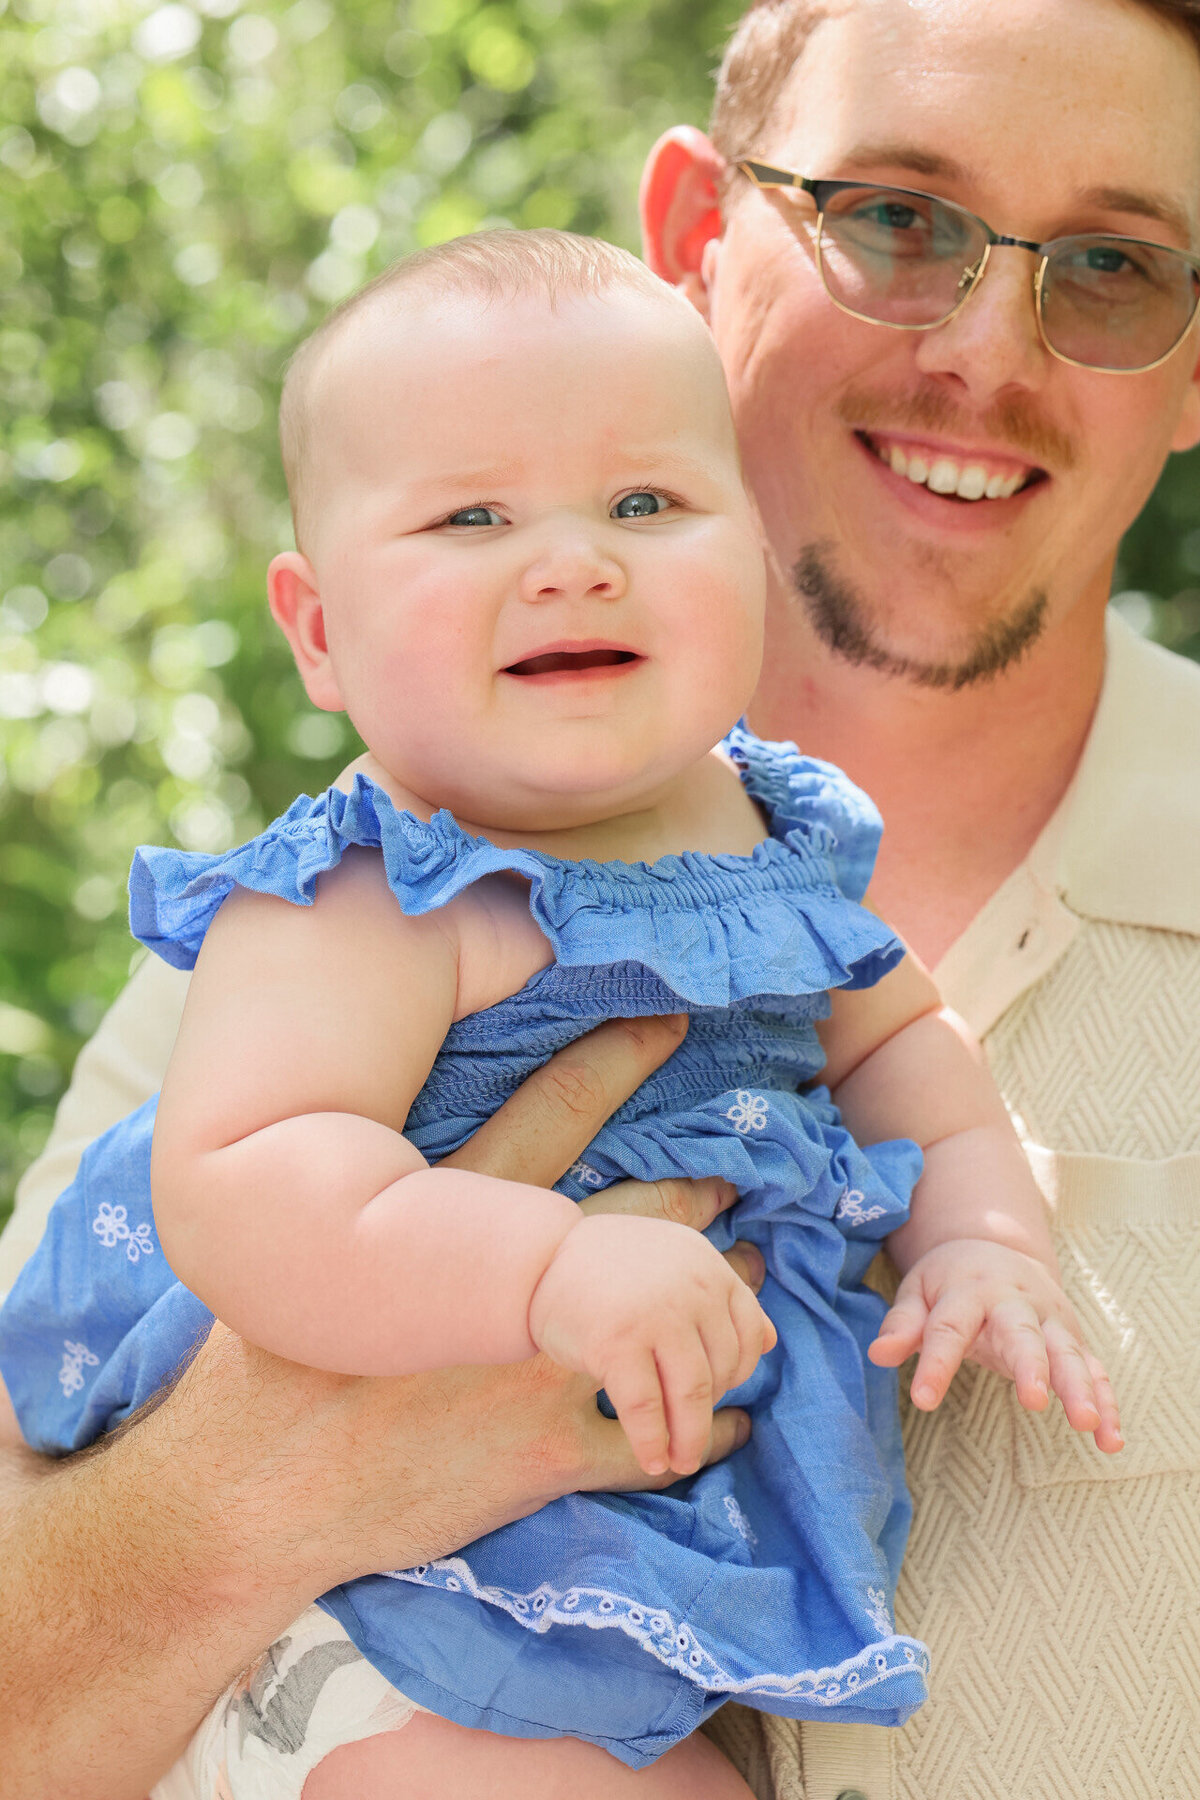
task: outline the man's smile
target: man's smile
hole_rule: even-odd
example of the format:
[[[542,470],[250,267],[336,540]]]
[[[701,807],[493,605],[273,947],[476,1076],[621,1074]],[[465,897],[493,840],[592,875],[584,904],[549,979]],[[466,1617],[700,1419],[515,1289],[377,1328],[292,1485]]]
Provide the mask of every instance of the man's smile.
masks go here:
[[[997,454],[967,453],[927,441],[856,430],[851,433],[867,467],[907,513],[942,530],[975,534],[1009,522],[1050,488],[1046,470]]]
[[[1046,477],[1045,471],[1035,465],[989,449],[960,449],[920,437],[902,434],[861,432],[857,434],[884,464],[915,485],[927,487],[934,494],[970,502],[1005,500]]]

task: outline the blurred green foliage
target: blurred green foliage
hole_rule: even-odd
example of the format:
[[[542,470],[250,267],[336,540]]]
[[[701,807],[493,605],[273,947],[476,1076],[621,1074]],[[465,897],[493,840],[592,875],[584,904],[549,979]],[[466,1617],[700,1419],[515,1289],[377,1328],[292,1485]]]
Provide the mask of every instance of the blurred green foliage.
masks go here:
[[[263,568],[290,530],[273,433],[279,378],[288,351],[328,306],[397,254],[489,222],[568,226],[636,245],[634,199],[643,152],[668,123],[707,117],[710,76],[738,0],[310,0],[244,7],[241,0],[0,0],[0,492],[0,1196],[40,1146],[75,1053],[127,976],[132,951],[124,920],[124,883],[132,849],[145,840],[213,850],[253,832],[303,788],[318,790],[353,750],[341,720],[310,709],[263,604]],[[1177,648],[1200,655],[1200,495],[1195,458],[1176,460],[1126,547],[1120,579],[1134,621]]]

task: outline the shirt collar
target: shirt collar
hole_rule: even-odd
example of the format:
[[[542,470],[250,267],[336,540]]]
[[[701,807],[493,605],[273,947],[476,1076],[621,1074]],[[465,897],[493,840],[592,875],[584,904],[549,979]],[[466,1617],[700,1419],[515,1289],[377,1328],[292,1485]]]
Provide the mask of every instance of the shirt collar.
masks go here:
[[[1020,995],[1049,972],[1088,918],[1200,936],[1200,667],[1143,640],[1110,609],[1107,628],[1105,675],[1095,717],[1072,784],[1027,857],[994,894],[934,971],[944,996],[982,1036]]]

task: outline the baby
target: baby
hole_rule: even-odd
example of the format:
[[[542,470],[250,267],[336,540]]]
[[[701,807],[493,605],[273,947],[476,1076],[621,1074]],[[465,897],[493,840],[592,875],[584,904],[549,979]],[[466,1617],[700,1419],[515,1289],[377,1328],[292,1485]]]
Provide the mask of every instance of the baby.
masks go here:
[[[319,800],[302,799],[251,844],[219,857],[140,851],[130,884],[135,933],[195,977],[163,1094],[92,1147],[0,1321],[0,1363],[30,1442],[61,1452],[108,1430],[165,1382],[214,1315],[279,1355],[332,1371],[377,1376],[546,1354],[603,1388],[649,1478],[680,1477],[662,1494],[569,1497],[441,1562],[352,1582],[324,1599],[222,1703],[158,1793],[367,1800],[401,1792],[622,1795],[636,1777],[640,1800],[720,1800],[749,1792],[695,1727],[728,1697],[792,1716],[899,1723],[925,1696],[925,1649],[896,1633],[889,1606],[908,1521],[891,1368],[919,1348],[914,1400],[936,1406],[964,1352],[1011,1377],[1028,1408],[1059,1394],[1072,1424],[1119,1448],[1115,1408],[1060,1289],[1039,1196],[977,1050],[890,930],[862,902],[880,832],[874,808],[838,771],[740,728],[761,663],[764,569],[718,359],[699,316],[623,251],[564,234],[496,232],[465,239],[400,263],[332,315],[292,362],[281,426],[299,547],[271,563],[270,601],[315,706],[347,711],[368,749]],[[681,1045],[552,1191],[468,1172],[448,1160],[533,1068],[604,1017],[680,1014]],[[615,1210],[614,1184],[669,1175],[709,1181],[717,1219],[709,1234]],[[752,1412],[754,1436],[725,1463],[703,1468],[714,1405],[729,1397]],[[889,1313],[861,1280],[883,1238],[904,1279]],[[737,1236],[760,1247],[768,1271],[759,1302],[723,1255]]]

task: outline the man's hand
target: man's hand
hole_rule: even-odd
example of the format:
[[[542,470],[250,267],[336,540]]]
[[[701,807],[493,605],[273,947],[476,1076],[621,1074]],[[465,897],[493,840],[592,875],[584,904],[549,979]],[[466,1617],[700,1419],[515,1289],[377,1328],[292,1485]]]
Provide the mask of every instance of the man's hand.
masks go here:
[[[751,1293],[763,1284],[762,1256],[749,1245],[738,1244],[722,1259],[704,1239],[663,1229],[668,1225],[702,1231],[737,1198],[731,1185],[715,1180],[623,1181],[579,1203],[585,1223],[570,1233],[535,1294],[530,1316],[533,1339],[556,1363],[590,1377],[590,1388],[605,1387],[632,1444],[642,1474],[603,1486],[659,1485],[696,1469],[746,1437],[744,1416],[732,1415],[736,1440],[725,1443],[730,1426],[723,1416],[714,1424],[712,1408],[724,1393],[745,1379],[776,1334]],[[637,1084],[675,1049],[687,1030],[685,1016],[606,1023],[558,1054],[516,1093],[447,1164],[548,1187],[561,1177]]]
[[[705,1238],[677,1223],[619,1215],[587,1217],[568,1233],[534,1291],[529,1311],[529,1335],[555,1361],[590,1377],[605,1388],[642,1468],[652,1475],[694,1473],[706,1452],[715,1403],[749,1376],[762,1354],[776,1342],[775,1329],[738,1275]]]
[[[920,1352],[910,1391],[915,1406],[931,1411],[941,1402],[963,1357],[1013,1380],[1021,1404],[1032,1412],[1045,1409],[1051,1391],[1057,1394],[1073,1429],[1093,1433],[1098,1448],[1111,1454],[1123,1448],[1117,1404],[1104,1368],[1087,1347],[1073,1309],[1053,1273],[1038,1259],[985,1239],[957,1239],[932,1247],[908,1270],[868,1355],[879,1366],[897,1366],[916,1350]]]
[[[664,1487],[673,1477],[647,1478],[620,1424],[599,1414],[594,1384],[541,1356],[508,1367],[451,1369],[391,1380],[330,1376],[271,1357],[218,1325],[168,1395],[97,1450],[55,1463],[19,1448],[0,1449],[0,1763],[11,1800],[70,1793],[72,1800],[140,1800],[176,1758],[218,1694],[321,1592],[356,1575],[439,1557],[571,1490]],[[549,1185],[566,1170],[611,1114],[680,1043],[683,1020],[611,1022],[548,1062],[453,1160],[461,1166]],[[644,1188],[628,1182],[589,1204],[704,1228],[731,1196],[715,1182],[664,1182]],[[726,1408],[714,1416],[706,1459],[724,1456],[749,1435],[746,1414]],[[763,1278],[759,1255],[745,1245],[726,1259],[754,1286]]]

